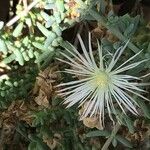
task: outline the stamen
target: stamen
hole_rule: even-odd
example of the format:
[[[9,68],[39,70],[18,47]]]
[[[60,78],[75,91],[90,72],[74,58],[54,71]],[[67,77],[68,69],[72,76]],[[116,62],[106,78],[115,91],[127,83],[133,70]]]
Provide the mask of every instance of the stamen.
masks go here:
[[[108,87],[108,86],[110,79],[107,73],[103,71],[99,71],[95,73],[94,84],[94,85],[99,87],[104,88]]]

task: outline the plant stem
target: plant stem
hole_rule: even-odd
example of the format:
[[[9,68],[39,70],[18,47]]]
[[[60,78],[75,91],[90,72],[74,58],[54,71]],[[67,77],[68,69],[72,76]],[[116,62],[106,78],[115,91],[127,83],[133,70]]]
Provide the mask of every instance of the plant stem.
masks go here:
[[[108,148],[112,141],[114,137],[117,133],[121,126],[119,123],[116,123],[116,124],[110,136],[107,140],[103,146],[101,150],[108,150]]]
[[[17,16],[19,15],[17,15],[9,21],[6,25],[8,27],[12,25],[16,22],[22,17],[28,13],[34,6],[38,4],[40,0],[35,0],[29,5],[28,6],[28,7],[20,13],[22,15]]]

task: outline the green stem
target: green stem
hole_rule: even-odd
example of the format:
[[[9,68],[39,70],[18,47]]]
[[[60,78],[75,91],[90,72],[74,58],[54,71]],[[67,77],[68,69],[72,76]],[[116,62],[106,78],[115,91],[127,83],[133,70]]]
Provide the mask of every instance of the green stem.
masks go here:
[[[110,136],[107,140],[103,146],[101,150],[108,150],[108,148],[114,138],[121,126],[119,123],[116,123],[116,124]]]

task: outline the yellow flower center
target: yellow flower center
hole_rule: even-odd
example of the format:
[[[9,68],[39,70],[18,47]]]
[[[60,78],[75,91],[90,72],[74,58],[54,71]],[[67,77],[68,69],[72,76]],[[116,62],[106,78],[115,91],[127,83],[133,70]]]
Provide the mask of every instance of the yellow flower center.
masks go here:
[[[109,78],[108,74],[103,71],[99,71],[95,73],[94,81],[94,85],[97,86],[102,87],[100,88],[104,88],[107,87],[109,82]]]

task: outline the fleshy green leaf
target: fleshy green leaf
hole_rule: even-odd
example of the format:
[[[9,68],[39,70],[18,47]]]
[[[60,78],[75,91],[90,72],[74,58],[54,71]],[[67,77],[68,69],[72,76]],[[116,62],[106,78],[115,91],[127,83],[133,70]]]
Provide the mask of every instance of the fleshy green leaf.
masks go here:
[[[119,135],[116,135],[115,138],[125,146],[131,148],[133,147],[132,143],[125,138]]]
[[[130,133],[134,133],[135,130],[134,129],[133,121],[127,116],[125,116],[123,117],[128,128]]]
[[[23,22],[20,22],[16,27],[14,31],[13,32],[13,36],[16,37],[20,36],[23,28],[23,24],[24,26]]]
[[[37,26],[38,28],[43,34],[44,35],[47,37],[51,35],[51,32],[41,24],[42,23],[37,22]]]
[[[98,130],[96,131],[91,131],[86,134],[86,137],[93,137],[104,136],[105,137],[110,136],[111,133],[109,131],[103,130],[102,131]]]
[[[4,22],[2,21],[0,21],[0,30],[3,28],[4,24]]]
[[[150,111],[146,104],[141,100],[138,100],[138,104],[139,104],[143,111],[145,116],[149,119],[150,119]]]
[[[56,0],[56,4],[55,2],[57,8],[60,12],[64,12],[64,0]]]
[[[8,51],[7,47],[5,43],[1,38],[0,40],[0,51],[1,51],[6,55]]]

